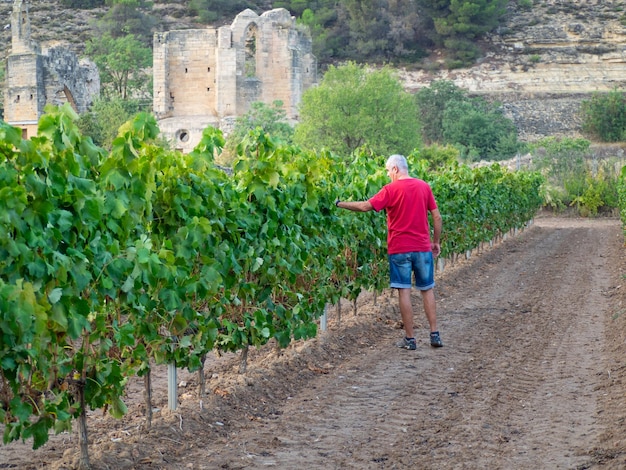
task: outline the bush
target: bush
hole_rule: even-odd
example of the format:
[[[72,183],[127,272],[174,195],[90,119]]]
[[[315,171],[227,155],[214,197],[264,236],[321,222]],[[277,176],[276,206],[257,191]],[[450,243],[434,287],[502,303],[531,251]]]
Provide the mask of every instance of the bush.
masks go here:
[[[416,96],[424,141],[430,143],[437,142],[444,145],[452,145],[459,150],[461,158],[466,161],[477,161],[482,159],[495,160],[503,160],[516,154],[521,146],[517,137],[517,130],[512,121],[504,116],[501,108],[496,104],[492,104],[481,98],[472,98],[466,92],[449,81],[442,80],[433,82],[430,86],[419,91]]]
[[[459,157],[459,149],[449,145],[443,146],[436,144],[423,148],[422,149],[414,151],[409,157],[421,159],[426,161],[428,165],[427,169],[430,171],[453,166],[458,163]]]
[[[530,151],[533,155],[533,163],[535,168],[543,173],[547,181],[545,189],[546,197],[545,207],[558,211],[568,207],[575,207],[579,214],[583,216],[595,216],[602,212],[609,212],[617,208],[619,203],[618,192],[618,169],[619,163],[613,158],[597,158],[591,154],[590,142],[584,139],[577,139],[567,138],[559,139],[551,137],[539,141],[529,146]]]
[[[110,149],[113,141],[118,134],[120,126],[130,119],[136,114],[141,111],[141,107],[138,102],[131,100],[123,100],[119,98],[97,100],[92,106],[90,112],[82,114],[77,124],[82,134],[91,136],[94,143],[103,148]]]
[[[99,7],[104,6],[106,0],[61,0],[61,4],[65,7],[69,8],[84,9],[90,9]]]
[[[626,94],[615,89],[611,92],[605,94],[601,93],[595,93],[590,100],[584,101],[581,106],[582,124],[582,130],[591,137],[596,138],[604,142],[617,142],[626,140]]]

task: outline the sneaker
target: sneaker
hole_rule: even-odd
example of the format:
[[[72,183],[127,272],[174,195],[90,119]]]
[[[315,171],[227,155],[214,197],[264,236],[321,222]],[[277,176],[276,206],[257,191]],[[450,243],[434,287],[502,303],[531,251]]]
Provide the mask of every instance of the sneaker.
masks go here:
[[[443,344],[438,331],[436,332],[431,332],[430,335],[430,343],[432,347],[443,347]]]
[[[409,350],[416,350],[416,342],[415,338],[405,338],[400,342],[398,343],[398,347]]]

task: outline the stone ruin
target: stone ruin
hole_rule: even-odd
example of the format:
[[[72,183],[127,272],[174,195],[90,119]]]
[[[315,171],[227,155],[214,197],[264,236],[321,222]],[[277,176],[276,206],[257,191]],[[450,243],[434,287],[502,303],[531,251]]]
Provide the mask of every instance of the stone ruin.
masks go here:
[[[254,102],[272,103],[280,100],[290,121],[298,120],[298,108],[303,92],[317,82],[317,62],[312,52],[312,42],[307,29],[300,27],[286,9],[278,8],[259,15],[249,9],[238,14],[231,25],[215,28],[178,30],[154,34],[153,67],[154,86],[153,109],[163,136],[171,142],[174,148],[187,153],[199,143],[204,129],[209,126],[221,129],[226,134],[231,130],[236,118],[246,113]]]
[[[298,25],[286,9],[279,8],[258,15],[249,8],[238,15],[231,25],[218,28],[180,30],[154,34],[153,68],[154,88],[153,109],[163,135],[177,149],[188,152],[197,145],[205,128],[211,126],[222,129],[226,133],[231,129],[237,117],[246,113],[253,102],[260,101],[270,104],[276,101],[282,101],[288,120],[295,122],[298,118],[298,107],[303,91],[317,82],[317,62],[311,51],[312,43],[307,29]],[[88,60],[79,61],[73,53],[60,47],[50,48],[44,51],[32,40],[27,0],[14,0],[11,19],[12,49],[7,59],[7,68],[4,107],[4,121],[22,129],[25,139],[36,135],[38,122],[47,104],[60,105],[68,102],[78,114],[86,112],[100,92],[100,82],[97,66]]]
[[[450,80],[473,95],[478,95],[501,104],[506,116],[515,121],[521,140],[530,141],[549,135],[580,136],[580,104],[594,93],[624,88],[626,73],[626,31],[612,5],[620,2],[585,2],[581,0],[551,1],[550,9],[564,3],[559,12],[537,24],[534,11],[522,12],[511,18],[500,33],[491,36],[495,49],[469,69],[400,71],[400,77],[407,92],[414,93],[436,80]],[[217,28],[178,30],[154,34],[153,68],[154,88],[153,109],[163,135],[178,149],[186,152],[193,149],[207,126],[217,127],[228,133],[237,117],[246,113],[254,101],[261,101],[268,104],[280,99],[291,123],[298,121],[298,108],[303,91],[317,83],[317,62],[311,51],[311,39],[307,30],[296,23],[287,10],[278,8],[258,15],[251,10],[242,11],[231,24]],[[14,2],[11,21],[12,53],[8,58],[5,94],[5,121],[23,129],[26,136],[34,135],[45,105],[70,102],[78,113],[85,112],[98,93],[99,81],[96,65],[78,61],[74,55],[60,48],[52,48],[43,53],[31,40],[27,6],[29,0],[10,0]]]
[[[31,30],[28,12],[28,0],[15,0],[11,18],[12,48],[7,60],[6,81],[4,104],[4,119],[8,124],[22,129],[23,138],[29,138],[37,134],[38,119],[44,114],[44,107],[49,104],[60,106],[68,102],[79,115],[87,111],[100,91],[99,73],[95,64],[87,60],[79,60],[73,52],[59,47],[51,48],[42,52],[40,46],[31,40]]]

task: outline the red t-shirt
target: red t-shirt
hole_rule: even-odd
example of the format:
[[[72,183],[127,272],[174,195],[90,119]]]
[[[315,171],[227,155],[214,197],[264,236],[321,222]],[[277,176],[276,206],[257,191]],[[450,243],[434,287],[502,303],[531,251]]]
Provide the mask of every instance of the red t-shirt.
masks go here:
[[[416,251],[427,252],[431,251],[430,233],[428,219],[428,212],[437,209],[436,201],[429,185],[425,181],[414,178],[404,178],[385,185],[377,194],[368,200],[377,212],[386,209],[387,213],[387,223],[388,229],[387,242],[389,254],[403,253]]]

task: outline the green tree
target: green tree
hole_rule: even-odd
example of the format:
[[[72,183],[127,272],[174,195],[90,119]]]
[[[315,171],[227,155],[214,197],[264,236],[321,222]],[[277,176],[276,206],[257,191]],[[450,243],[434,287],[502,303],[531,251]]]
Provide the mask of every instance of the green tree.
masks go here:
[[[112,143],[115,138],[118,134],[120,126],[131,119],[133,116],[142,110],[140,104],[135,100],[125,100],[119,97],[113,97],[109,99],[97,99],[91,107],[89,112],[80,116],[77,125],[83,135],[89,135],[95,144],[106,149],[111,149]]]
[[[335,28],[338,15],[333,2],[329,1],[320,3],[324,4],[314,10],[311,6],[303,11],[299,21],[308,27],[312,38],[312,49],[321,64],[326,64],[334,58],[339,56],[340,52],[345,48],[347,41],[344,34],[339,34]],[[325,3],[331,3],[327,6]]]
[[[431,83],[429,87],[423,88],[417,92],[416,97],[421,125],[423,140],[428,144],[439,142],[444,142],[443,127],[444,115],[446,108],[450,103],[457,102],[463,102],[468,100],[466,93],[452,82],[445,80],[438,80]]]
[[[590,99],[583,102],[581,106],[582,124],[583,131],[590,136],[605,142],[617,142],[626,140],[626,93],[614,89],[614,90],[608,93],[594,93]]]
[[[107,34],[99,38],[94,38],[86,43],[86,54],[93,59],[99,69],[102,86],[105,96],[116,96],[127,99],[133,96],[141,95],[145,97],[151,95],[151,77],[145,72],[152,63],[152,52],[132,35],[115,38]]]
[[[508,0],[416,0],[421,11],[432,23],[432,38],[436,44],[444,46],[449,52],[452,58],[450,65],[458,66],[470,64],[480,54],[474,42],[495,28],[506,11]]]
[[[340,2],[337,29],[346,35],[348,47],[344,50],[345,58],[362,61],[394,62],[399,59],[418,56],[423,54],[417,43],[421,30],[421,23],[414,0],[397,0],[393,1],[383,0],[344,0]]]
[[[205,24],[213,23],[222,20],[232,20],[235,15],[247,8],[256,9],[254,4],[246,0],[191,0],[188,5],[189,11],[194,15],[198,16],[201,22]]]
[[[442,146],[438,144],[434,144],[430,146],[427,146],[415,151],[410,157],[426,161],[428,165],[428,171],[435,171],[444,168],[453,167],[459,162],[459,150],[453,146],[450,145]]]
[[[467,160],[502,160],[514,155],[519,146],[517,142],[517,131],[512,121],[503,116],[501,109],[490,106],[481,99],[475,99],[471,101],[453,102],[446,109],[444,113],[443,126],[444,142],[456,146],[461,149],[461,157]]]
[[[359,60],[363,58],[372,58],[383,53],[387,48],[387,34],[390,28],[388,10],[383,7],[383,1],[379,0],[342,0],[341,5],[345,12],[346,21],[348,28],[344,28],[349,39],[349,47],[345,50],[351,58],[355,60]]]
[[[150,13],[153,3],[145,0],[106,0],[106,4],[112,6],[103,17],[95,23],[95,28],[98,34],[93,37],[109,35],[113,38],[119,38],[132,35],[146,47],[152,47],[153,33],[158,23],[157,19]]]
[[[294,129],[287,121],[286,113],[282,101],[276,100],[270,105],[260,102],[256,102],[252,103],[251,108],[246,114],[237,118],[235,124],[233,131],[227,136],[224,151],[221,156],[220,163],[229,164],[234,157],[238,146],[252,130],[260,129],[264,133],[270,136],[277,142],[289,145],[292,141]]]
[[[520,144],[517,138],[517,131],[512,121],[504,116],[500,107],[496,104],[489,103],[482,98],[469,96],[466,92],[449,81],[441,80],[432,83],[430,87],[421,89],[416,95],[424,141],[428,143],[437,143],[455,145],[461,152],[461,157],[466,160],[488,159],[499,160],[512,156],[519,150]]]
[[[364,66],[351,62],[345,65],[337,67],[331,66],[325,74],[317,87],[307,90],[303,95],[300,110],[300,123],[295,127],[294,141],[303,147],[313,149],[325,148],[346,157],[362,146],[368,146],[373,153],[381,155],[392,153],[409,153],[420,144],[417,110],[414,98],[403,89],[401,84],[394,72],[388,67],[376,70],[369,70]]]
[[[309,27],[313,43],[313,51],[322,66],[331,63],[335,63],[339,60],[353,60],[357,62],[379,63],[390,63],[412,61],[427,54],[424,49],[425,41],[423,18],[418,14],[415,0],[284,0],[272,3],[274,7],[282,7],[287,9],[303,24]]]
[[[69,8],[86,9],[90,9],[103,6],[105,4],[105,0],[61,0],[61,4]]]

